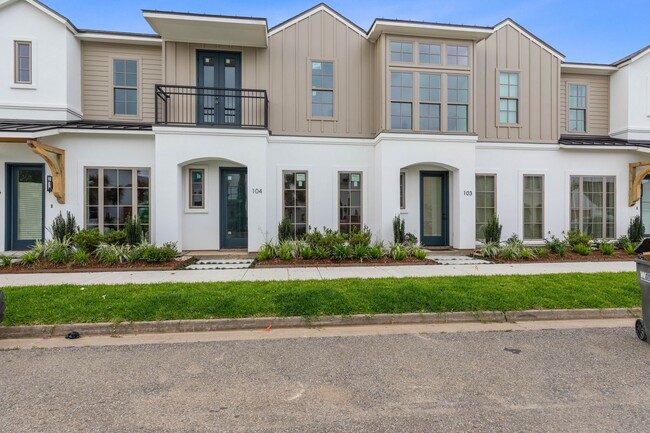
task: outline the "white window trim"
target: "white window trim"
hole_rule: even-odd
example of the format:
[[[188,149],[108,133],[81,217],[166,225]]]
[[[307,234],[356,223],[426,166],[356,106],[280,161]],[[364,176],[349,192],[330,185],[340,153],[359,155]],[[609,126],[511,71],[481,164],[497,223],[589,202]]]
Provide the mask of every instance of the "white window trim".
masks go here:
[[[108,118],[120,120],[143,120],[142,107],[142,97],[143,93],[142,84],[142,73],[143,57],[141,56],[121,55],[117,56],[109,56],[109,80],[108,85],[109,97]],[[123,115],[115,114],[114,97],[114,89],[121,86],[114,86],[114,60],[133,60],[137,61],[137,96],[138,100],[137,103],[138,115]]]
[[[495,123],[498,128],[522,128],[523,126],[521,121],[522,115],[522,106],[521,102],[522,98],[522,73],[521,69],[496,69],[495,80],[495,93],[496,97],[495,112]],[[500,100],[502,99],[500,95],[500,77],[501,73],[516,73],[518,76],[518,88],[517,90],[518,94],[517,98],[503,98],[506,99],[517,99],[517,123],[500,123]]]
[[[564,126],[567,134],[576,135],[589,135],[589,99],[590,101],[589,95],[590,89],[589,84],[585,82],[567,81],[565,89],[566,100],[565,102],[566,106],[565,117],[565,124]],[[571,106],[570,105],[570,85],[579,85],[585,87],[585,103],[586,105],[584,110],[585,112],[585,131],[570,131],[569,127]]]
[[[183,176],[184,181],[183,183],[185,193],[183,195],[185,204],[184,209],[184,213],[189,214],[206,214],[210,212],[208,206],[210,202],[208,193],[209,191],[209,167],[206,165],[190,165],[184,169]],[[191,195],[190,196],[191,178],[190,176],[191,170],[203,170],[203,195],[204,205],[202,208],[190,207]]]
[[[334,122],[338,121],[338,112],[337,108],[338,104],[337,98],[338,94],[337,90],[339,86],[336,60],[332,58],[310,58],[307,59],[307,83],[308,87],[307,98],[307,120],[320,121],[327,121]],[[333,108],[333,116],[314,116],[312,113],[312,93],[313,89],[312,84],[312,62],[330,62],[333,66],[333,87],[332,92]]]

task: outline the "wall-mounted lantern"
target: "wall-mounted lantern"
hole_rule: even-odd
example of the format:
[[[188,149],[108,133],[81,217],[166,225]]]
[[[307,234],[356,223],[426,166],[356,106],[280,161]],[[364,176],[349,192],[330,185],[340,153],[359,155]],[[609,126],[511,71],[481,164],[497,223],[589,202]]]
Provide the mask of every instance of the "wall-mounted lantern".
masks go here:
[[[48,175],[46,179],[46,188],[48,193],[51,193],[53,190],[53,177],[50,175]]]

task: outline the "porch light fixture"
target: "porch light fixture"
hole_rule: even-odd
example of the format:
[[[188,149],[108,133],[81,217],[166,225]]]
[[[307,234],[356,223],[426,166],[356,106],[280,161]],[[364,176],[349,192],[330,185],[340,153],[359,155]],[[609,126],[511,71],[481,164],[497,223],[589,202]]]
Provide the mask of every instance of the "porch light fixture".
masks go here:
[[[48,175],[46,179],[46,189],[48,193],[52,193],[53,189],[53,177],[50,175]]]

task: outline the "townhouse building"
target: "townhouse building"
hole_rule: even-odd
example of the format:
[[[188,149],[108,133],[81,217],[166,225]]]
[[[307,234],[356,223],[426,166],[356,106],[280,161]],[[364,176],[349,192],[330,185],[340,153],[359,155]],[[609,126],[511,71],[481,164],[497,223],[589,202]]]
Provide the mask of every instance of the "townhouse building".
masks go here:
[[[424,245],[474,249],[489,215],[499,214],[505,237],[514,232],[530,244],[578,228],[598,238],[613,239],[626,233],[630,218],[640,214],[650,229],[650,157],[650,46],[612,64],[566,63],[564,55],[509,18],[491,27],[377,19],[367,31],[322,3],[270,29],[265,19],[155,11],[142,11],[154,33],[140,34],[84,30],[36,0],[0,0],[0,232],[0,251],[19,251],[48,236],[46,229],[59,212],[71,211],[83,228],[120,229],[131,215],[140,217],[152,242],[176,241],[182,250],[257,249],[266,241],[277,237],[277,224],[286,216],[297,233],[323,226],[347,231],[368,226],[379,239],[392,242],[392,220],[399,214]]]

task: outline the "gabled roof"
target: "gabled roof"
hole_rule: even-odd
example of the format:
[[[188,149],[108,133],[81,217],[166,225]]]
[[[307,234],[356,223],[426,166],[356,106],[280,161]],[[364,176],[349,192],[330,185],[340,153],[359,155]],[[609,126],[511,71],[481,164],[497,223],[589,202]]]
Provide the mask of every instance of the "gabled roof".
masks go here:
[[[561,60],[563,61],[565,57],[563,53],[560,52],[525,28],[510,18],[507,18],[502,21],[493,27],[494,31],[496,31],[507,25],[510,25],[526,35],[530,39],[544,49]]]
[[[43,12],[49,16],[63,24],[74,34],[75,34],[79,31],[70,20],[64,16],[37,0],[0,0],[0,9],[4,7],[12,4],[18,1],[24,1],[39,10]]]
[[[613,63],[612,62],[612,66],[616,66],[618,67],[628,62],[632,62],[644,56],[649,53],[650,53],[650,44],[639,50]]]
[[[285,29],[310,16],[323,11],[328,13],[355,31],[366,39],[368,36],[365,30],[323,2],[313,7],[300,13],[295,16],[284,21],[270,29],[268,35],[269,37]]]

